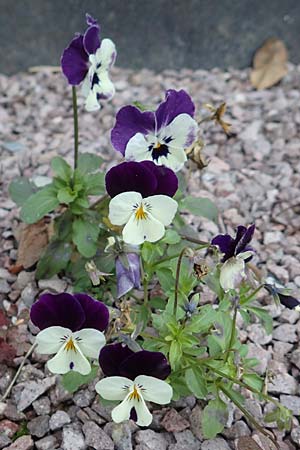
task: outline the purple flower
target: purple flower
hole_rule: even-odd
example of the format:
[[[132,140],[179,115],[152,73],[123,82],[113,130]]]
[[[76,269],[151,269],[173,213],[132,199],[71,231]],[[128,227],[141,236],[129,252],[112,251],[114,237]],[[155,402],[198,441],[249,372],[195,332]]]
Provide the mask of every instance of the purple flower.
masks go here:
[[[223,263],[232,257],[245,252],[249,251],[253,252],[253,248],[248,245],[252,239],[255,229],[255,223],[247,228],[241,225],[238,226],[235,238],[233,238],[227,234],[221,234],[212,239],[211,244],[219,247],[220,251],[224,254],[222,261]],[[247,262],[253,257],[251,256],[244,261]]]
[[[275,302],[279,303],[280,302],[281,304],[289,309],[293,309],[300,310],[300,301],[294,297],[290,295],[290,290],[285,288],[280,284],[278,283],[273,279],[269,277],[264,285],[264,288],[271,294],[275,301]]]
[[[125,106],[118,112],[115,125],[111,133],[111,138],[113,146],[124,155],[127,160],[141,161],[146,160],[152,161],[158,165],[164,165],[171,168],[176,172],[182,168],[187,158],[184,150],[191,145],[196,139],[198,128],[197,122],[193,119],[195,107],[189,95],[183,90],[178,91],[172,90],[167,90],[165,101],[160,104],[155,112],[149,111],[142,112],[137,108],[133,106]]]
[[[133,289],[135,288],[138,289],[140,288],[140,280],[141,276],[140,271],[140,256],[136,253],[122,253],[121,255],[117,256],[116,261],[117,292],[117,297],[119,298],[123,296]]]
[[[130,191],[139,192],[144,197],[155,195],[165,195],[173,197],[177,190],[178,186],[178,180],[176,174],[170,169],[163,166],[156,166],[152,161],[144,161],[140,162],[124,162],[114,167],[107,172],[105,180],[107,192],[112,198],[121,193]]]
[[[59,326],[67,328],[73,331],[77,331],[86,328],[93,328],[102,331],[106,329],[109,319],[109,312],[107,307],[102,303],[85,294],[80,293],[76,294],[63,293],[57,294],[46,293],[40,296],[39,300],[32,305],[30,313],[31,322],[41,330],[53,326]]]
[[[88,111],[93,111],[100,108],[99,99],[110,99],[114,94],[114,87],[109,77],[109,71],[114,63],[116,56],[116,51],[114,43],[109,39],[103,39],[101,42],[99,34],[100,30],[97,21],[87,14],[86,19],[88,27],[84,34],[76,34],[69,45],[64,51],[61,60],[62,70],[70,85],[78,85],[83,82],[82,90],[86,100],[85,106]]]

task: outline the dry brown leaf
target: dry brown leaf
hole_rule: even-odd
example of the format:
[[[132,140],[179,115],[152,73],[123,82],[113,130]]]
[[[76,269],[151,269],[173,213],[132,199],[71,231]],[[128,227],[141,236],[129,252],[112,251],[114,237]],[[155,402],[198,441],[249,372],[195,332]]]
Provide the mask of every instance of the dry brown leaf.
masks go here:
[[[253,68],[250,75],[250,80],[253,86],[259,90],[268,88],[279,82],[287,73],[288,69],[287,70],[288,53],[285,44],[281,40],[274,38],[270,38],[265,42],[261,48],[259,48],[255,54],[253,62]]]
[[[49,224],[45,223],[44,218],[42,220],[34,224],[26,225],[23,227],[20,233],[18,252],[18,258],[15,266],[23,266],[24,269],[30,268],[32,266],[38,261],[49,242]]]

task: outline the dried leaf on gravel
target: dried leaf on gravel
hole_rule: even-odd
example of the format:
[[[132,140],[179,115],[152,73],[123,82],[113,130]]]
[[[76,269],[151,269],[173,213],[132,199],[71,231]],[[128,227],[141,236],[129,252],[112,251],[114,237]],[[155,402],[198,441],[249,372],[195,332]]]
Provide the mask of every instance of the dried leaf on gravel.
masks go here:
[[[32,266],[39,260],[44,250],[49,242],[49,225],[43,219],[36,223],[24,226],[21,231],[19,241],[18,255],[18,259],[16,263],[17,266],[23,266],[24,269],[30,268]]]
[[[250,80],[253,86],[259,90],[265,89],[271,87],[280,81],[287,73],[288,69],[287,70],[288,53],[285,44],[281,40],[274,38],[270,38],[259,48],[255,54],[253,62],[253,68],[250,75]]]
[[[6,342],[3,338],[0,338],[0,363],[2,363],[11,364],[16,355],[16,351],[14,347]]]
[[[3,310],[0,309],[0,327],[7,326],[8,326],[8,321]]]

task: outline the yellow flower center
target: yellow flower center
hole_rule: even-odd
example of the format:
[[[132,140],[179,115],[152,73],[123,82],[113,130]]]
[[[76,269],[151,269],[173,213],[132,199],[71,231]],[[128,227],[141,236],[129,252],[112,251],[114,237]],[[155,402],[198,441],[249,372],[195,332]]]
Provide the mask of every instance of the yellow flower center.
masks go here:
[[[129,400],[135,400],[139,401],[140,399],[140,395],[136,386],[135,384],[133,387],[133,390],[129,396]]]
[[[142,204],[136,209],[135,214],[135,218],[138,220],[146,220],[147,218],[147,213],[144,209]]]
[[[74,351],[76,353],[77,351],[73,340],[72,337],[71,337],[65,345],[64,349],[68,352],[69,351]]]

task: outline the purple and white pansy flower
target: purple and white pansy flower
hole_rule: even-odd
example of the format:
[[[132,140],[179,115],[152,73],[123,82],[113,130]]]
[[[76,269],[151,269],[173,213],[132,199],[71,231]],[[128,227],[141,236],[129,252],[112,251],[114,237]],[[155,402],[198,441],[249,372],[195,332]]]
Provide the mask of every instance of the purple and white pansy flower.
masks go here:
[[[55,294],[47,293],[42,295],[36,303],[31,307],[30,316],[32,323],[41,330],[36,337],[37,348],[37,352],[43,354],[56,354],[53,358],[48,361],[47,366],[52,373],[59,374],[64,374],[70,371],[76,371],[83,375],[88,374],[91,370],[91,365],[88,358],[97,360],[100,350],[105,344],[105,337],[103,333],[108,324],[109,318],[109,312],[107,307],[102,303],[85,294],[76,294],[72,295],[68,293]]]
[[[111,133],[111,140],[114,147],[124,155],[126,160],[137,161],[151,160],[158,165],[163,165],[170,168],[176,172],[181,169],[187,159],[185,149],[191,145],[196,140],[198,129],[197,122],[193,119],[195,110],[194,103],[188,94],[183,90],[178,91],[174,90],[167,90],[165,101],[160,104],[155,112],[151,111],[145,111],[143,112],[134,106],[125,106],[117,113],[115,125]]]
[[[171,198],[177,190],[178,186],[178,181],[174,172],[166,167],[162,167],[156,166],[152,161],[135,162],[131,161],[122,163],[110,169],[106,176],[106,188],[108,193],[112,198],[109,205],[109,219],[113,225],[124,226],[122,233],[124,242],[129,244],[136,245],[142,244],[144,241],[155,242],[162,238],[165,233],[165,227],[171,223],[176,213],[178,205],[176,201]]]
[[[84,34],[76,34],[69,45],[64,51],[61,60],[62,71],[68,80],[69,84],[74,86],[82,83],[82,92],[85,98],[85,106],[88,111],[94,111],[100,109],[99,100],[108,100],[112,98],[115,91],[114,86],[109,77],[109,71],[115,62],[116,54],[115,44],[109,39],[100,40],[100,28],[96,20],[87,14],[86,19],[88,27]]]
[[[145,402],[150,401],[162,405],[168,404],[171,400],[173,393],[172,387],[164,380],[168,377],[171,371],[170,365],[165,357],[162,353],[142,350],[135,353],[126,346],[122,344],[113,344],[105,346],[101,351],[99,358],[99,363],[103,372],[106,377],[98,382],[95,387],[100,396],[107,400],[122,402],[112,410],[112,418],[114,422],[119,423],[130,418],[136,421],[139,426],[149,426],[152,421],[152,416]]]
[[[246,277],[245,268],[245,264],[250,261],[254,253],[253,249],[249,244],[252,239],[255,229],[255,225],[253,224],[247,228],[243,226],[238,226],[235,238],[232,237],[228,234],[222,234],[217,236],[211,241],[212,245],[218,246],[223,255],[222,260],[222,264],[220,272],[220,283],[225,292],[236,289]]]

